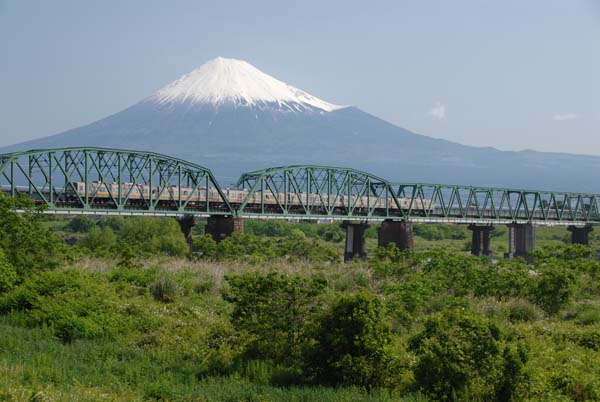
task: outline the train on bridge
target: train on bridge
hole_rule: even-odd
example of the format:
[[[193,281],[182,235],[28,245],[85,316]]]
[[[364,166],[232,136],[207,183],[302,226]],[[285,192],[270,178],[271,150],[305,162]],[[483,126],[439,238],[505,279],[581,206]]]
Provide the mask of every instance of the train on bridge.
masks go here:
[[[130,205],[143,204],[150,199],[163,204],[186,202],[189,209],[197,208],[201,211],[205,206],[207,201],[212,204],[218,204],[222,202],[222,196],[216,188],[197,187],[198,188],[173,185],[167,186],[151,186],[143,184],[129,183],[106,183],[98,181],[93,181],[87,187],[85,182],[71,182],[67,187],[65,192],[68,196],[65,202],[75,202],[80,198],[86,198],[99,206],[111,203],[111,200],[119,195],[123,198],[127,198]],[[332,194],[320,194],[300,192],[264,192],[257,191],[251,192],[245,189],[223,189],[223,194],[231,205],[240,205],[244,203],[250,210],[254,208],[272,210],[281,209],[284,205],[291,212],[306,205],[314,209],[325,207],[341,209],[352,207],[355,211],[379,209],[398,209],[393,198],[386,199],[382,197],[369,196],[347,195],[342,193]],[[434,206],[431,200],[411,204],[412,198],[396,198],[401,209],[426,212],[430,212]]]

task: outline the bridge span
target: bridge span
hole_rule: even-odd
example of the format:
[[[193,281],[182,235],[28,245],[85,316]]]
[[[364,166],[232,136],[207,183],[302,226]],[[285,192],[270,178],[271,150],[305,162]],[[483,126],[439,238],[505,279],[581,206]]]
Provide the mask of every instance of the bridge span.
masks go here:
[[[8,195],[27,194],[49,214],[132,215],[171,216],[178,218],[188,238],[195,218],[208,218],[207,231],[219,240],[237,230],[243,230],[243,219],[293,219],[330,221],[341,221],[347,230],[346,257],[364,256],[364,230],[371,222],[380,222],[379,244],[384,246],[392,242],[403,248],[412,248],[412,222],[468,224],[473,233],[472,254],[489,255],[489,237],[494,225],[508,225],[510,229],[510,255],[524,256],[535,247],[535,227],[542,225],[563,225],[570,229],[574,243],[587,243],[592,226],[600,223],[598,195],[593,194],[434,184],[393,182],[368,173],[349,168],[307,165],[275,167],[242,174],[233,188],[222,188],[209,169],[190,162],[156,153],[91,147],[74,147],[25,151],[0,155],[0,187]]]

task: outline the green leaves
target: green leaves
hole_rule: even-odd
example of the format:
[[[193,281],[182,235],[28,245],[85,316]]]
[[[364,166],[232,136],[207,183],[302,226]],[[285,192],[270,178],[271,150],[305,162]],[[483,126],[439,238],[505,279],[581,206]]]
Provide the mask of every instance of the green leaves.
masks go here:
[[[306,341],[310,324],[318,307],[318,298],[324,291],[327,282],[321,277],[317,276],[309,278],[272,273],[265,275],[254,273],[245,274],[225,277],[230,288],[224,292],[224,299],[232,303],[234,307],[231,315],[234,326],[239,330],[247,332],[253,338],[249,350],[249,356],[271,359],[278,362],[295,363],[299,357]]]
[[[505,347],[503,334],[495,323],[474,314],[467,310],[450,309],[438,314],[427,320],[424,330],[411,339],[410,348],[418,358],[414,373],[417,385],[428,395],[436,400],[460,401],[473,399],[484,400],[510,401],[515,383],[521,380],[521,374],[526,357],[524,350],[515,351],[513,347]]]
[[[53,232],[41,225],[42,216],[33,210],[31,200],[19,198],[8,198],[0,193],[0,248],[4,255],[4,269],[9,277],[12,270],[8,266],[12,266],[17,274],[16,282],[20,282],[30,273],[56,268],[64,263],[69,254],[68,246]],[[23,209],[27,212],[21,214],[15,213],[12,209]]]
[[[377,296],[366,291],[362,291],[355,295],[342,296],[335,303],[321,318],[318,323],[315,336],[315,342],[305,362],[305,370],[313,382],[329,385],[340,385],[345,384],[356,385],[367,388],[386,386],[394,383],[394,357],[389,350],[389,345],[391,341],[391,326],[383,305]]]

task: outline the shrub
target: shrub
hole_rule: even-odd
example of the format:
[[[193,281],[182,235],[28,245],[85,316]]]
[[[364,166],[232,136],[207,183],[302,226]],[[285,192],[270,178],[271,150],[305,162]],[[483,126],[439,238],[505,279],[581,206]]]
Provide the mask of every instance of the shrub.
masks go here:
[[[511,322],[528,322],[535,321],[541,318],[543,314],[538,307],[532,304],[526,300],[520,299],[516,299],[508,303],[507,308],[507,316]]]
[[[18,279],[16,270],[9,262],[4,253],[2,249],[0,249],[0,294],[7,291],[12,289]]]
[[[81,240],[79,244],[84,247],[94,252],[100,252],[107,253],[116,245],[117,241],[116,236],[111,228],[107,226],[101,228],[96,226],[95,226],[90,229],[85,237]]]
[[[150,292],[155,300],[167,303],[173,302],[178,293],[178,286],[174,279],[170,276],[162,275],[149,285]]]
[[[189,247],[184,237],[176,220],[174,219],[143,217],[133,217],[124,220],[120,225],[119,236],[120,241],[127,244],[137,252],[152,254],[158,253],[171,256],[185,256],[189,251]]]
[[[92,228],[96,227],[96,221],[88,216],[83,215],[79,215],[71,219],[65,227],[72,232],[85,233],[89,232]]]
[[[0,193],[0,248],[4,250],[5,261],[13,267],[17,274],[17,282],[21,281],[28,275],[32,273],[55,268],[61,265],[69,255],[68,246],[54,232],[40,224],[45,217],[32,209],[33,205],[31,200],[22,198],[8,198]],[[24,209],[26,213],[20,214],[14,213],[12,209]]]
[[[473,314],[468,311],[454,309],[433,316],[425,324],[425,329],[411,340],[410,349],[417,355],[417,362],[414,369],[415,380],[420,389],[435,400],[449,400],[456,401],[466,399],[475,392],[478,400],[489,400],[495,393],[495,386],[499,380],[494,375],[502,369],[502,361],[501,334],[499,328],[491,322]]]
[[[537,284],[533,294],[536,301],[544,310],[550,314],[555,314],[564,306],[571,301],[574,296],[576,288],[576,278],[573,271],[569,270],[558,264],[546,264],[537,280]]]
[[[318,383],[329,385],[339,385],[346,384],[369,388],[385,386],[394,383],[393,376],[394,357],[389,351],[389,345],[391,341],[391,327],[383,305],[376,295],[363,291],[355,295],[341,297],[323,316],[317,326],[314,345],[305,362],[305,370],[309,378]]]
[[[249,346],[249,356],[272,359],[278,362],[294,362],[300,355],[303,344],[307,341],[307,330],[314,312],[318,307],[318,297],[324,290],[326,283],[321,277],[305,278],[273,273],[266,275],[261,275],[257,273],[247,273],[242,275],[226,276],[226,280],[229,287],[223,294],[225,300],[233,304],[232,321],[235,327],[250,334],[253,339]]]
[[[592,304],[585,304],[578,309],[576,313],[575,318],[576,322],[581,325],[592,325],[600,323],[600,306]]]
[[[204,235],[199,237],[194,238],[193,243],[193,247],[194,253],[197,253],[200,257],[208,259],[214,259],[217,255],[217,244],[215,240],[209,235]]]
[[[111,271],[108,277],[110,282],[122,282],[131,284],[135,285],[139,287],[147,287],[154,278],[156,274],[156,270],[142,269],[118,268]]]
[[[0,297],[0,312],[5,314],[19,312],[24,313],[24,323],[29,326],[37,326],[46,325],[51,329],[55,336],[64,342],[70,342],[76,339],[113,336],[122,331],[126,328],[126,322],[120,318],[114,308],[117,299],[115,292],[96,278],[77,271],[70,270],[66,271],[47,271],[30,276],[20,285]]]

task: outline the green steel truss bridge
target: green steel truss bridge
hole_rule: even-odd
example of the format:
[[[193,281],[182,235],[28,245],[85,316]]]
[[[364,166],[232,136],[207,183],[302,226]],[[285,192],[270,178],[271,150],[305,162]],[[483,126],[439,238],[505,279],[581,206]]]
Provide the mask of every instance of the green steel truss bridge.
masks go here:
[[[538,225],[573,225],[600,224],[599,195],[575,193],[414,183],[397,183],[354,169],[311,165],[276,167],[243,174],[232,189],[222,189],[209,169],[186,161],[155,153],[86,147],[26,151],[0,155],[0,189],[10,195],[27,194],[49,214],[136,215],[193,216],[201,217],[226,216],[245,218],[374,221],[436,222],[490,224],[532,223]]]

